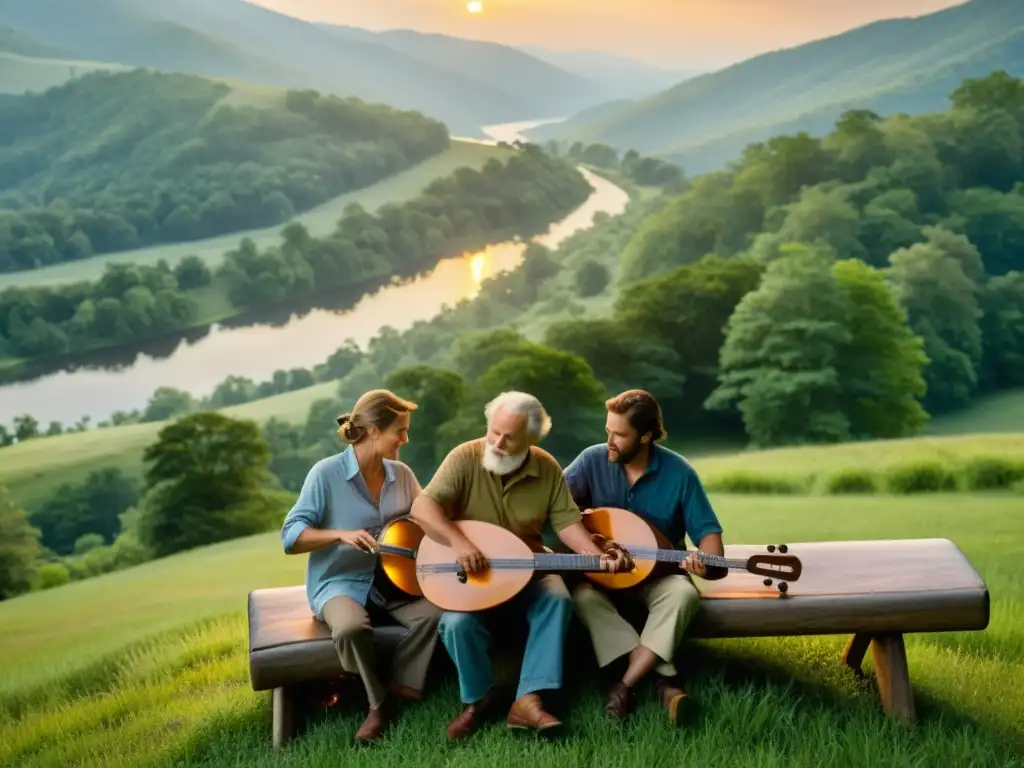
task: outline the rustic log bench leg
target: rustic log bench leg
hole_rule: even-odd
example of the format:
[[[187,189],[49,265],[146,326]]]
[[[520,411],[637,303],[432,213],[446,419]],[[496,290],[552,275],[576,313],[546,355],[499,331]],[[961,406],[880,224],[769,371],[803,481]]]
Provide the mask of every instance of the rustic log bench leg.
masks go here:
[[[850,667],[858,674],[862,674],[861,664],[869,647],[871,648],[876,680],[883,708],[886,714],[894,716],[906,724],[913,724],[916,720],[916,713],[914,704],[904,641],[901,633],[891,633],[874,636],[858,633],[848,642],[843,655],[843,663]]]
[[[857,633],[851,638],[846,647],[843,654],[842,662],[859,675],[863,674],[862,667],[862,663],[871,642],[871,637],[865,634]]]
[[[272,727],[273,747],[277,749],[281,748],[294,737],[296,731],[297,709],[297,695],[295,687],[277,687],[272,692],[273,712],[273,723]]]

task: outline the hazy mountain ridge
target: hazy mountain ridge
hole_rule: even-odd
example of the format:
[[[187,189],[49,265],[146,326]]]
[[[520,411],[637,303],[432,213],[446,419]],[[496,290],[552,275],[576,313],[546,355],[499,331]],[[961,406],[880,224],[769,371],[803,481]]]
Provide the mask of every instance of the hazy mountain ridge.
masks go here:
[[[0,0],[0,22],[17,34],[57,48],[78,59],[118,63],[212,77],[232,78],[288,88],[314,88],[405,109],[415,109],[446,122],[453,133],[478,135],[480,125],[531,118],[558,117],[609,99],[599,86],[510,47],[450,38],[421,36],[420,55],[381,40],[344,38],[328,29],[238,0],[169,0],[159,5],[142,0],[34,0]],[[474,65],[461,72],[455,62],[459,51],[475,50]],[[422,57],[433,50],[432,59]]]
[[[986,75],[994,69],[1005,69],[1013,75],[1024,71],[1024,46],[1019,37],[1024,28],[1024,4],[1015,0],[975,0],[965,4],[922,17],[879,21],[830,38],[766,54],[693,79],[595,119],[578,116],[559,125],[537,129],[529,134],[536,139],[556,138],[606,143],[671,158],[693,172],[710,170],[737,156],[747,144],[784,132],[827,130],[844,110],[855,106],[885,113],[899,112],[918,113],[944,109],[948,93],[965,77]]]

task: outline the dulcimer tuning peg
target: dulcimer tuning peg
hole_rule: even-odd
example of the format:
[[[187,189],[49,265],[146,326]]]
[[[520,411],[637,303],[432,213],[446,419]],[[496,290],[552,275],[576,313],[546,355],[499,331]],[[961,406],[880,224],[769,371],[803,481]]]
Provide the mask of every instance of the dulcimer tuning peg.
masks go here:
[[[768,544],[767,549],[769,552],[774,552],[776,548],[775,545],[769,545]]]
[[[779,552],[784,554],[788,551],[788,547],[784,544],[780,544],[778,548]]]
[[[763,584],[770,587],[772,584],[772,579],[770,578],[766,578],[763,580]]]

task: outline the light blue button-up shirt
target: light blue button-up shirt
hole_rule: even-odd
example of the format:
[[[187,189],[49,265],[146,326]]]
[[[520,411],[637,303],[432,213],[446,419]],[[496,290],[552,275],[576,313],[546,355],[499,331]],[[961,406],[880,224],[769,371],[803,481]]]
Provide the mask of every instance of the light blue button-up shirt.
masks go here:
[[[350,530],[379,528],[391,520],[407,514],[420,488],[413,472],[407,465],[399,461],[384,460],[385,476],[379,506],[374,504],[359,469],[354,449],[350,446],[343,452],[317,462],[308,473],[296,502],[283,523],[281,535],[284,552],[289,553],[302,531],[309,527],[320,529]],[[336,596],[349,596],[364,606],[370,596],[378,556],[338,543],[309,553],[306,580],[307,599],[315,616],[322,619],[322,610],[327,601]]]

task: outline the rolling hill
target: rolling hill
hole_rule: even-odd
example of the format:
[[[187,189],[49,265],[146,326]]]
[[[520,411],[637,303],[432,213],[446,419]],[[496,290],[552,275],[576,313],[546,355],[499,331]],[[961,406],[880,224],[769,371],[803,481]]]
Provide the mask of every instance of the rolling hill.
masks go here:
[[[588,106],[599,103],[611,93],[597,78],[589,78],[572,73],[512,47],[437,34],[428,34],[410,30],[393,30],[374,32],[352,27],[321,25],[322,29],[344,40],[387,47],[402,55],[418,59],[428,66],[439,67],[461,78],[471,72],[473,78],[503,93],[508,91],[511,78],[531,84],[532,107],[542,109],[538,114],[566,116],[582,106]]]
[[[45,48],[56,48],[77,59],[159,69],[218,78],[232,78],[288,88],[311,88],[421,112],[446,122],[453,133],[478,136],[480,125],[532,118],[559,117],[612,98],[602,87],[523,53],[503,46],[446,38],[389,33],[383,40],[372,34],[341,33],[238,0],[169,0],[161,4],[139,0],[32,0],[0,0],[0,23],[20,40],[30,40]],[[472,66],[457,66],[458,57],[472,54]]]
[[[805,131],[820,135],[828,130],[846,109],[872,109],[881,114],[903,113],[916,114],[945,109],[948,94],[966,77],[982,76],[1001,68],[1016,76],[1024,71],[1024,4],[1016,0],[975,0],[927,16],[879,21],[827,39],[759,56],[715,72],[698,76],[654,96],[612,109],[601,109],[528,133],[535,141],[553,138],[605,143],[671,159],[693,174],[716,169],[738,156],[746,145],[777,135]]]

